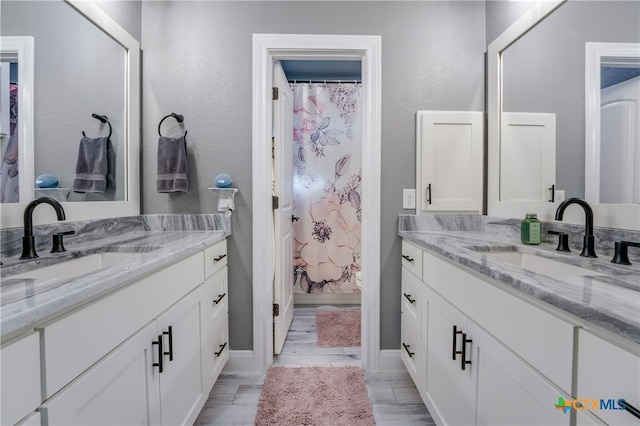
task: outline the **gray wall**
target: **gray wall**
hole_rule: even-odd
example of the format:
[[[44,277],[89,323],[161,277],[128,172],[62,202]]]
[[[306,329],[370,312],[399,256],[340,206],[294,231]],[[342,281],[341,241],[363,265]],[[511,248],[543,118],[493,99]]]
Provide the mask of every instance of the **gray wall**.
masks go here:
[[[144,1],[142,7],[143,88],[143,213],[194,213],[215,211],[215,197],[206,189],[219,172],[229,172],[239,190],[233,220],[233,236],[229,239],[230,347],[235,350],[252,349],[252,191],[251,187],[252,33],[308,33],[382,35],[382,90],[381,285],[381,349],[397,349],[400,345],[400,240],[397,236],[397,215],[402,213],[402,188],[415,188],[415,111],[422,109],[449,110],[483,110],[484,92],[485,6],[482,2],[166,2]],[[156,170],[157,124],[162,117],[172,112],[183,114],[188,132],[190,191],[186,194],[158,194],[155,189]],[[178,134],[178,126],[163,125],[163,134]]]

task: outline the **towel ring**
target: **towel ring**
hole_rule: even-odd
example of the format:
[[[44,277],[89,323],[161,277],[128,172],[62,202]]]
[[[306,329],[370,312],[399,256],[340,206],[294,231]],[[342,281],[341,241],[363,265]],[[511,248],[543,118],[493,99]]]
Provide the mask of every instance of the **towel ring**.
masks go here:
[[[183,123],[184,119],[183,115],[178,114],[174,113],[171,113],[161,119],[158,125],[158,132],[159,136],[163,136],[161,134],[161,126],[164,120],[170,117],[173,117],[179,123]],[[185,129],[184,137],[186,142],[187,131]]]
[[[91,117],[98,119],[102,124],[106,123],[109,127],[109,131],[108,138],[109,140],[112,134],[112,127],[106,115],[99,115],[95,113],[92,113]],[[86,137],[85,131],[82,131],[82,136]]]

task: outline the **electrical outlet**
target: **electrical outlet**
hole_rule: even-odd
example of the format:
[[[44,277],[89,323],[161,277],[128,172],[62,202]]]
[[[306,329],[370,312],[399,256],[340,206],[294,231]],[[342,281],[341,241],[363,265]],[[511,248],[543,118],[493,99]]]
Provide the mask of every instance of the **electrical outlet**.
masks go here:
[[[403,189],[403,209],[415,209],[416,207],[416,194],[415,189]]]

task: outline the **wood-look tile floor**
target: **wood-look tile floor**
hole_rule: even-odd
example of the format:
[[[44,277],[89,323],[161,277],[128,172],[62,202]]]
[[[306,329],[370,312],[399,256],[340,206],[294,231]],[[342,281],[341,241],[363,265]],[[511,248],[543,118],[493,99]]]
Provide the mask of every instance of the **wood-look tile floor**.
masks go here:
[[[365,381],[370,401],[371,400],[377,426],[396,425],[410,426],[415,425],[435,425],[409,375],[405,370],[400,372],[365,372]],[[360,348],[321,348],[316,346],[315,312],[320,309],[359,309],[359,306],[315,306],[303,305],[295,308],[293,321],[281,354],[274,357],[274,366],[302,367],[307,366],[360,366]],[[222,373],[211,391],[207,401],[195,423],[197,425],[253,425],[264,380],[264,375],[243,375]]]

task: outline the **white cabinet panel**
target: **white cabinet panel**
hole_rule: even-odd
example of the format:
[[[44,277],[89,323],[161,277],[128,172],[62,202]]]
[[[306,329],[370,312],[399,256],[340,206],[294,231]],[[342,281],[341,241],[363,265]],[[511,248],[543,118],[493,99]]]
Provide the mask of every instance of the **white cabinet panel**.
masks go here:
[[[15,424],[37,408],[41,402],[40,361],[39,333],[32,333],[27,336],[3,346],[0,350],[0,372],[2,376],[1,393],[1,424]]]
[[[611,403],[608,409],[596,409],[591,412],[607,423],[618,425],[640,425],[640,420],[625,410],[621,410],[618,400],[623,399],[634,407],[640,410],[640,345],[635,344],[635,353],[616,346],[584,330],[580,330],[579,335],[577,395],[579,398],[592,399],[603,399]]]
[[[195,291],[186,296],[158,318],[158,331],[163,339],[163,371],[160,375],[160,387],[162,410],[162,425],[191,424],[196,420],[202,400],[207,397],[203,392],[201,380],[202,376],[201,347],[201,292]]]
[[[55,425],[143,425],[160,424],[161,419],[159,386],[160,374],[154,364],[159,360],[157,346],[151,343],[158,338],[157,325],[154,320],[139,332],[85,373],[80,376],[52,398],[44,403],[41,408],[44,424]]]
[[[524,113],[504,112],[502,116],[502,132],[500,144],[500,201],[546,202],[552,198],[550,187],[555,184],[555,170],[556,166],[555,155],[556,150],[555,129],[555,114],[545,113]]]
[[[215,245],[204,250],[205,261],[205,279],[209,277],[219,270],[223,267],[227,265],[227,244],[225,239]]]
[[[417,123],[416,143],[417,151],[417,192],[416,197],[418,212],[433,211],[459,211],[480,212],[482,207],[483,163],[483,113],[462,111],[418,111],[416,119]]]
[[[403,266],[402,273],[402,291],[401,306],[402,318],[416,331],[418,338],[423,335],[422,325],[423,305],[422,289],[424,285],[419,279],[405,268]]]
[[[422,250],[418,247],[411,243],[403,240],[402,245],[402,266],[406,268],[418,278],[422,280]]]

